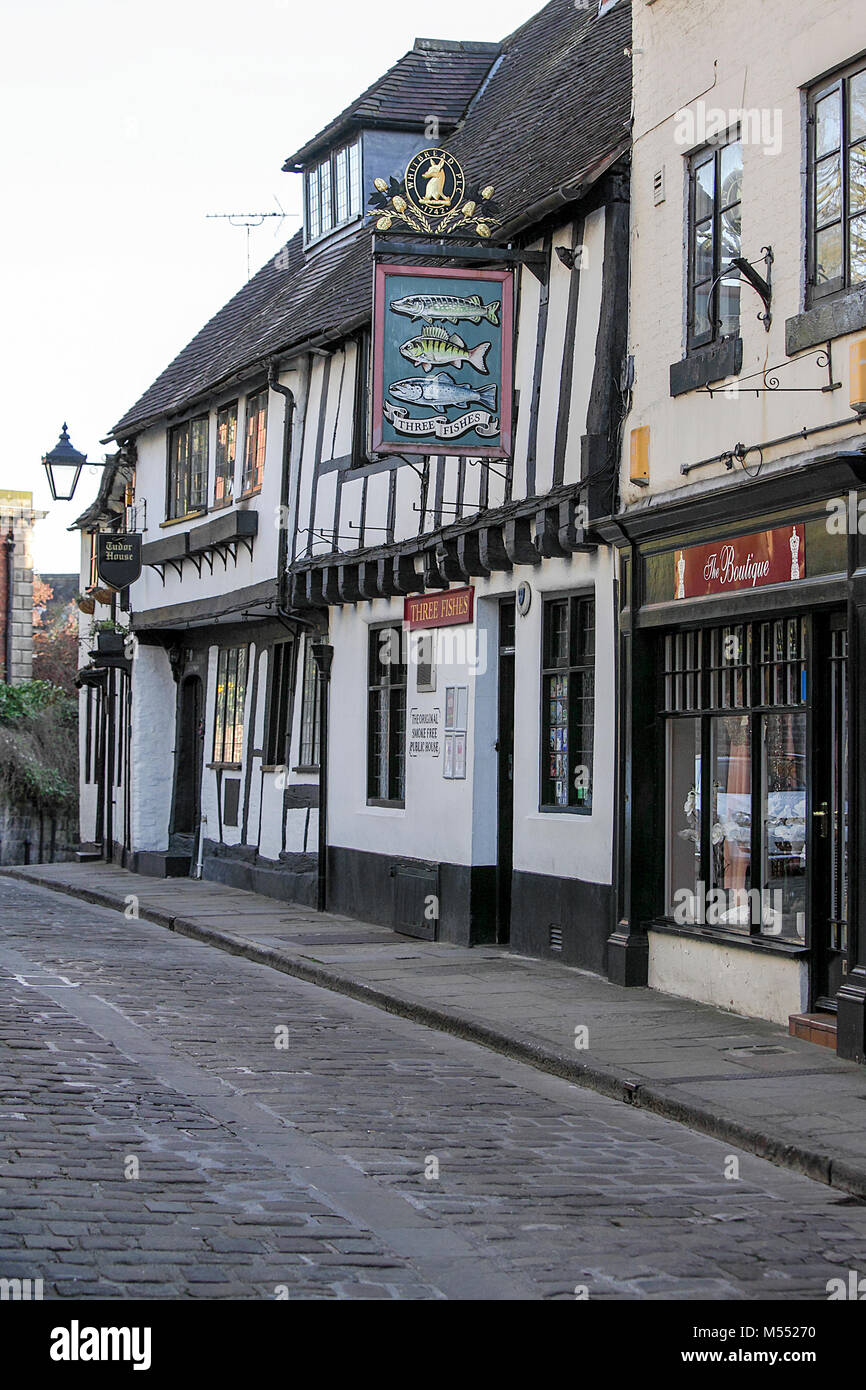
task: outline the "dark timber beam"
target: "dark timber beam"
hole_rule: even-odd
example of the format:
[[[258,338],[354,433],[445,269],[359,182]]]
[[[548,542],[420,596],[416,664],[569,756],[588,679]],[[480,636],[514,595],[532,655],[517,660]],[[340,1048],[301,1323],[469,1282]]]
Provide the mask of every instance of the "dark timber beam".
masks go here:
[[[342,601],[346,603],[355,603],[362,597],[358,583],[358,564],[344,564],[338,567],[338,588]]]
[[[541,563],[542,556],[535,546],[531,533],[529,519],[525,517],[516,517],[505,521],[503,528],[503,541],[505,550],[513,565],[537,565]]]
[[[438,588],[446,590],[449,586],[449,582],[439,567],[436,552],[432,549],[423,551],[423,565],[424,589]]]
[[[468,576],[476,576],[489,577],[491,572],[490,568],[482,562],[480,551],[480,536],[477,530],[460,535],[457,539],[457,553],[458,561],[463,572]]]
[[[502,526],[483,527],[479,532],[479,551],[480,561],[488,571],[500,570],[509,571],[512,567],[512,562],[508,555],[503,540]]]
[[[424,581],[423,576],[418,574],[415,567],[415,556],[398,555],[393,558],[393,568],[395,592],[402,594],[407,594],[424,591]]]

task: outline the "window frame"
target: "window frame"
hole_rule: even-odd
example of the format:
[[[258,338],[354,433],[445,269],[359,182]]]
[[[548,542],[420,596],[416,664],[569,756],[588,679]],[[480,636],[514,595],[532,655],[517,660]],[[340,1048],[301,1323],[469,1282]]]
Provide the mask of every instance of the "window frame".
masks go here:
[[[240,499],[260,493],[263,485],[266,456],[269,395],[269,386],[265,384],[247,394],[244,409],[244,444]],[[254,443],[251,447],[251,426],[255,418]],[[263,407],[256,407],[254,415],[252,408],[255,402],[263,399]]]
[[[249,650],[246,644],[235,646],[219,647],[217,657],[214,704],[214,718],[211,768],[241,769],[243,761],[243,743],[245,731],[245,708]],[[234,717],[231,726],[228,721],[229,708],[228,685],[229,663],[233,654],[235,658],[233,697],[231,712]],[[227,750],[226,735],[230,726],[234,730],[231,749]],[[242,680],[238,679],[243,655],[243,669]],[[231,759],[224,756],[228,750],[232,753]],[[240,703],[240,720],[236,717]]]
[[[234,501],[234,488],[237,460],[237,450],[238,428],[240,418],[239,399],[222,403],[216,410],[216,431],[215,454],[214,489],[213,508],[229,507]],[[221,418],[230,412],[234,412],[234,436],[230,472],[223,466],[227,461],[224,455],[221,457],[222,450],[220,438]],[[222,497],[217,497],[217,490],[221,480],[227,482],[226,494]]]
[[[866,205],[852,215],[850,209],[850,154],[855,145],[861,145],[866,153],[866,134],[852,143],[850,136],[850,79],[866,73],[866,59],[860,58],[812,86],[807,93],[807,167],[806,190],[806,286],[805,305],[807,309],[834,297],[846,295],[859,286],[866,284],[866,279],[851,281],[851,247],[850,228],[855,217],[861,217],[866,230]],[[820,230],[817,224],[817,183],[818,165],[833,157],[834,152],[838,154],[841,177],[840,217],[827,222]],[[817,239],[819,231],[838,224],[842,230],[842,273],[824,287],[817,279]],[[834,92],[838,92],[840,110],[839,145],[817,159],[817,105]]]
[[[404,657],[402,624],[393,621],[369,626],[367,650],[367,714],[366,801],[368,806],[405,809],[405,796],[408,690],[408,665]],[[375,769],[373,734],[374,696],[378,715],[378,700],[384,692],[388,692],[387,765],[388,797],[378,795],[378,782]],[[378,646],[381,642],[381,634],[389,630],[395,633],[400,646],[400,662],[374,664],[378,659]],[[395,707],[399,705],[402,690],[402,728],[394,721]],[[380,667],[384,676],[378,681],[373,681],[373,672]],[[393,679],[394,670],[402,674],[402,679]]]
[[[207,511],[210,441],[210,412],[195,414],[168,428],[166,439],[166,497],[165,516],[167,521],[177,521],[202,514]],[[193,473],[192,433],[195,426],[204,426],[204,440],[203,465],[199,474],[199,490],[194,496],[192,487]],[[175,441],[185,434],[187,442],[186,458],[183,463],[186,487],[183,498],[179,496],[177,481],[178,471],[178,461],[175,455]],[[184,500],[186,504],[183,509],[176,509],[180,500]]]
[[[593,806],[597,652],[597,602],[594,588],[576,591],[552,592],[544,595],[542,605],[540,665],[539,776],[538,805],[540,813],[592,815]],[[560,676],[568,676],[568,688],[564,698],[567,705],[565,714],[568,746],[565,750],[550,749],[550,730],[562,727],[549,719],[548,679]],[[578,750],[572,746],[572,739],[577,730],[586,726],[577,722],[575,692],[578,687],[572,676],[586,677],[587,673],[591,676],[592,700],[592,734],[589,749],[583,740]],[[553,662],[550,647],[551,617],[555,606],[566,604],[566,661]],[[550,776],[549,765],[551,752],[565,754],[567,765],[568,803],[564,804],[550,798],[551,785],[554,797],[556,778]],[[588,605],[591,616],[592,648],[588,659],[579,659],[582,650],[574,645],[580,619],[575,617],[582,605]],[[573,784],[576,766],[588,766],[589,784],[585,801],[578,800],[578,788]]]
[[[304,212],[305,244],[309,246],[363,217],[361,139],[359,135],[334,147],[304,170]],[[339,217],[341,202],[341,163],[345,168],[345,216]],[[326,199],[328,206],[328,226],[324,225],[323,210]],[[315,189],[315,220],[313,213],[313,189]]]
[[[687,156],[687,172],[688,184],[686,237],[687,265],[686,337],[688,354],[692,354],[740,336],[740,314],[735,329],[723,331],[720,307],[721,270],[721,225],[723,209],[721,194],[721,163],[724,150],[735,144],[741,144],[741,182],[739,200],[726,204],[725,212],[738,204],[742,212],[742,147],[740,127],[735,127],[723,137],[707,144]],[[709,279],[696,280],[695,267],[698,223],[704,224],[711,221],[713,238],[712,269]],[[697,171],[713,160],[713,209],[710,217],[696,218]],[[712,287],[708,305],[709,328],[699,333],[695,331],[696,289],[708,282]]]

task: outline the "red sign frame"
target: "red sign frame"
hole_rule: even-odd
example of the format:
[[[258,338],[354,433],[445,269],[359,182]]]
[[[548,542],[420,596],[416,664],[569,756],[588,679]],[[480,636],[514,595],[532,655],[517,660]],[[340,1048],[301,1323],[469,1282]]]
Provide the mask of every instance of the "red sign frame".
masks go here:
[[[681,548],[674,551],[674,601],[696,598],[775,584],[796,582],[806,576],[805,528],[801,523],[717,541],[702,545]]]
[[[513,444],[514,316],[514,269],[477,269],[383,263],[374,265],[372,408],[371,448],[377,454],[443,454],[455,456],[510,458]],[[501,288],[501,366],[499,376],[499,397],[500,441],[498,445],[461,444],[432,437],[423,442],[410,439],[392,441],[384,440],[382,423],[385,400],[384,379],[385,316],[387,304],[386,285],[388,276],[444,279],[455,282],[466,281],[498,283]]]
[[[454,626],[472,622],[474,615],[474,585],[462,588],[406,596],[404,600],[404,625],[408,629]]]

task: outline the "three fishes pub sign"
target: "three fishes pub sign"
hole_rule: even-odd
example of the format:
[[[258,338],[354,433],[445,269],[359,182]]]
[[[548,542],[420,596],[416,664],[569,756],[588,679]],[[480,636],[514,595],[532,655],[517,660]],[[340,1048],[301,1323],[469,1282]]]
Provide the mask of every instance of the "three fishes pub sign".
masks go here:
[[[372,449],[378,453],[470,455],[503,458],[510,456],[512,428],[513,271],[509,269],[476,269],[381,263],[374,267]],[[497,221],[490,187],[470,194],[458,162],[444,150],[427,150],[414,157],[402,182],[377,180],[373,202],[377,229],[385,231],[397,224],[427,235],[485,238]],[[459,245],[454,245],[454,258],[459,260]]]

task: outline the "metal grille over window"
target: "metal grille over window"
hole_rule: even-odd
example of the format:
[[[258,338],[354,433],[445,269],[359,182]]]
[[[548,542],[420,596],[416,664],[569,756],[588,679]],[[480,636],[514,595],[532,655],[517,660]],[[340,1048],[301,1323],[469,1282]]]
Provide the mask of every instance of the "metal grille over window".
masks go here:
[[[679,923],[803,941],[806,921],[806,853],[808,645],[809,619],[792,617],[666,635],[663,640],[663,683],[666,714],[666,911]]]
[[[368,800],[403,805],[405,796],[405,748],[407,671],[402,649],[401,629],[388,627],[371,630],[369,638],[368,710]]]
[[[218,657],[217,682],[214,733],[213,762],[223,764],[238,764],[242,762],[247,653],[246,647],[220,649]]]
[[[574,597],[549,601],[545,604],[542,682],[542,805],[591,810],[594,725],[595,601],[588,597]]]

